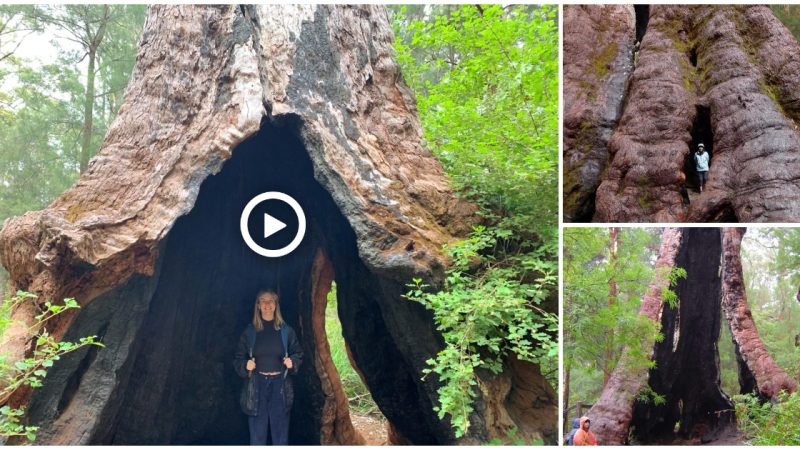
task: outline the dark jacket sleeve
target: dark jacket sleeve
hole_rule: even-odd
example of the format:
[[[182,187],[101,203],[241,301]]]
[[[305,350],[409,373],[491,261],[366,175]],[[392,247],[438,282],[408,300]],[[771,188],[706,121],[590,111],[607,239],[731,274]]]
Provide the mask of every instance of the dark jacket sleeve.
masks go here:
[[[291,374],[295,374],[299,369],[302,363],[303,359],[303,352],[302,347],[299,341],[293,328],[290,327],[288,331],[288,345],[289,349],[288,353],[290,358],[291,358],[293,367],[290,371]]]
[[[248,344],[247,342],[246,333],[242,333],[240,337],[234,357],[233,364],[237,374],[242,378],[247,378],[249,375],[246,369],[246,364],[248,360],[249,354]]]

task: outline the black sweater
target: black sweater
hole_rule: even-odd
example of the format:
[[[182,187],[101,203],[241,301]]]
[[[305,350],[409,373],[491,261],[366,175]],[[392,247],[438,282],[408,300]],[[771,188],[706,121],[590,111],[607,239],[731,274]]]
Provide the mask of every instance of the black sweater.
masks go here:
[[[253,356],[256,362],[256,371],[261,372],[280,372],[285,369],[282,361],[285,353],[282,344],[279,330],[275,330],[273,321],[264,321],[264,329],[256,334],[256,339],[253,351]]]

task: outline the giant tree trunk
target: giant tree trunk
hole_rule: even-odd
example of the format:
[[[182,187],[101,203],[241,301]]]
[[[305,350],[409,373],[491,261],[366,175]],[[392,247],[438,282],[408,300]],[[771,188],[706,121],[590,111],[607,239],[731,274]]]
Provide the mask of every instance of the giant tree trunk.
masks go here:
[[[715,228],[687,228],[674,265],[686,269],[687,277],[678,281],[674,289],[678,299],[676,307],[665,305],[661,320],[663,340],[656,344],[654,356],[655,368],[650,370],[649,385],[652,390],[666,398],[665,404],[637,401],[634,408],[632,424],[636,439],[648,442],[663,438],[669,442],[677,429],[681,437],[699,437],[705,441],[712,440],[717,431],[733,422],[732,403],[721,390],[718,344],[721,324],[721,287],[724,282],[719,271],[721,248],[721,232]]]
[[[587,174],[582,165],[610,159],[598,187],[595,205],[583,206],[585,212],[595,208],[594,220],[603,222],[682,221],[800,221],[800,132],[796,123],[800,118],[800,95],[796,88],[800,79],[800,45],[766,6],[652,5],[619,119],[610,140],[603,135],[574,140],[575,129],[593,130],[608,127],[608,121],[588,114],[579,125],[565,122],[565,213],[574,215],[575,220],[589,220],[572,206],[570,180],[588,188],[597,183],[597,169]],[[580,33],[584,42],[593,43],[599,38],[609,45],[617,40],[609,30],[617,30],[619,21],[614,16],[604,20],[600,8],[586,12],[592,17],[579,19],[570,10],[577,7],[565,7],[565,56],[567,52],[566,38],[581,39],[573,34]],[[565,121],[576,107],[597,96],[596,83],[570,83],[567,77],[574,69],[569,66],[587,64],[580,59],[565,58]],[[696,174],[690,152],[702,141],[711,155],[710,178],[703,193],[697,194]],[[600,85],[628,73],[618,64],[607,64]],[[572,155],[583,153],[582,148],[593,149],[584,163],[572,162]],[[627,46],[616,46],[632,60],[635,50]]]
[[[684,268],[688,277],[678,280],[674,289],[679,301],[675,307],[661,302],[659,286],[666,287],[665,281],[657,277],[644,300],[640,313],[660,322],[663,340],[657,343],[645,342],[653,351],[654,369],[634,371],[628,368],[623,357],[597,403],[590,412],[594,430],[603,444],[625,444],[631,432],[637,443],[668,443],[675,439],[695,438],[705,442],[712,441],[721,430],[734,423],[733,406],[720,386],[719,352],[717,345],[722,324],[730,327],[736,346],[741,392],[757,392],[767,398],[775,398],[779,390],[794,391],[797,386],[773,361],[761,342],[746,303],[739,252],[743,229],[687,228],[677,232],[677,241],[665,230],[657,266]],[[658,406],[652,401],[635,400],[635,395],[645,386],[665,398],[665,402]],[[722,310],[726,312],[727,322],[721,319]],[[665,255],[672,257],[665,265]]]
[[[413,276],[439,285],[446,262],[440,246],[466,234],[475,222],[475,207],[455,197],[437,161],[421,143],[421,131],[413,97],[392,58],[392,34],[386,10],[382,7],[324,6],[151,6],[125,101],[98,154],[77,183],[46,209],[8,220],[0,234],[1,263],[9,270],[14,289],[33,291],[42,299],[76,297],[82,306],[80,313],[52,323],[51,332],[66,339],[98,334],[107,347],[85,349],[57,363],[30,401],[30,418],[41,427],[37,442],[51,444],[104,444],[247,443],[247,423],[237,404],[240,382],[230,366],[235,345],[252,312],[256,292],[262,288],[279,289],[284,318],[298,331],[306,356],[296,380],[296,399],[292,414],[290,443],[358,443],[347,422],[346,407],[320,325],[326,291],[335,277],[343,333],[354,362],[389,424],[397,442],[456,443],[449,423],[436,418],[437,379],[421,372],[443,344],[428,310],[401,297]],[[484,386],[504,387],[481,391],[466,443],[495,438],[512,424],[525,438],[554,438],[557,418],[554,394],[535,366],[511,361],[503,375],[484,379]],[[303,204],[309,227],[301,246],[285,257],[267,260],[245,247],[238,226],[241,209],[255,194],[272,190],[284,191]],[[19,329],[3,347],[22,355],[28,336]],[[29,322],[34,314],[30,306],[14,311],[14,318]],[[531,411],[548,412],[531,421]]]
[[[723,228],[722,233],[723,254],[722,269],[725,282],[722,289],[722,307],[729,323],[739,366],[740,382],[743,391],[751,391],[769,399],[777,400],[778,395],[781,391],[792,392],[796,391],[798,385],[775,362],[767,350],[760,338],[748,305],[740,256],[742,238],[747,228]]]
[[[633,54],[636,35],[634,7],[630,5],[566,5],[564,9],[564,23],[570,25],[565,27],[563,48],[564,58],[564,87],[564,209],[565,221],[589,221],[594,213],[594,196],[609,158],[607,144],[620,117],[627,80],[633,68]]]
[[[588,414],[592,421],[592,429],[602,445],[621,445],[626,442],[633,411],[633,406],[637,393],[647,384],[648,372],[646,367],[632,367],[626,362],[630,357],[631,352],[642,352],[646,355],[652,355],[654,340],[642,342],[642,349],[625,348],[623,353],[600,397]],[[655,275],[641,304],[639,314],[654,322],[660,322],[663,308],[662,292],[670,286],[669,274],[676,264],[675,260],[681,245],[682,229],[668,228],[663,231],[661,244],[655,268]]]

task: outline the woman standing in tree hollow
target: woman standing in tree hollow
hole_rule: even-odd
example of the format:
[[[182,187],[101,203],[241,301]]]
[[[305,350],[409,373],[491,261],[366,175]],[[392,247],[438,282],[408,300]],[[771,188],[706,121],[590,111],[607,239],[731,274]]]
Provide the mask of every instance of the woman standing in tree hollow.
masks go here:
[[[283,319],[280,309],[278,296],[274,291],[262,290],[257,294],[252,321],[241,335],[235,356],[234,365],[238,375],[246,380],[240,401],[243,410],[249,417],[250,445],[266,445],[268,432],[272,436],[272,445],[288,445],[289,418],[293,399],[292,379],[286,375],[296,373],[302,361],[303,353],[294,331]]]

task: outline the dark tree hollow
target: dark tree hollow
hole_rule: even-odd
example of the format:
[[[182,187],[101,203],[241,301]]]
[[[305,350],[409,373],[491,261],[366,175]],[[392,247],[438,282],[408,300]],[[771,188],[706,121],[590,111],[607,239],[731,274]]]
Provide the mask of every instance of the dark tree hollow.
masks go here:
[[[713,228],[685,228],[675,265],[686,270],[687,277],[678,281],[674,289],[678,297],[678,305],[665,305],[661,320],[663,341],[656,344],[654,356],[656,367],[650,371],[649,387],[667,399],[663,405],[639,401],[635,402],[632,425],[635,440],[642,443],[667,443],[677,437],[685,438],[698,436],[705,442],[712,440],[719,431],[734,421],[731,402],[726,394],[721,391],[718,346],[721,322],[721,288],[720,259],[722,247],[720,230]]]
[[[261,289],[277,290],[284,319],[299,333],[306,359],[295,379],[295,400],[291,420],[290,444],[320,444],[325,398],[314,362],[320,343],[314,336],[312,296],[315,290],[312,267],[318,251],[325,252],[336,272],[339,311],[344,335],[354,361],[381,410],[398,433],[415,444],[439,443],[447,439],[447,423],[425,419],[433,406],[415,382],[416,372],[400,355],[386,322],[381,298],[402,293],[403,287],[372,274],[359,259],[355,233],[328,193],[314,177],[314,166],[298,136],[300,124],[288,119],[278,125],[264,122],[259,133],[241,144],[219,173],[203,181],[194,209],[176,222],[162,246],[155,276],[137,276],[83,308],[67,332],[65,340],[95,334],[102,338],[107,348],[77,352],[54,366],[44,387],[36,391],[29,406],[32,422],[41,425],[40,442],[58,444],[63,428],[75,425],[79,411],[92,410],[99,412],[98,422],[86,428],[85,444],[248,444],[247,418],[239,409],[238,398],[242,382],[233,370],[232,360],[238,338],[252,316],[256,293]],[[285,258],[264,258],[245,246],[239,231],[239,216],[248,200],[265,191],[282,191],[302,203],[309,226],[302,244]],[[434,354],[441,343],[430,330],[422,330],[427,312],[419,305],[403,305],[420,319],[411,321],[407,331],[420,337],[418,351]],[[124,373],[115,383],[113,371]]]

